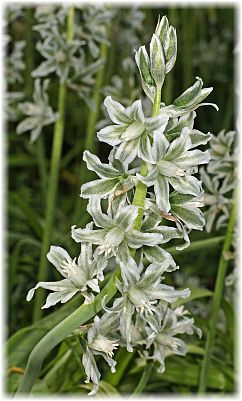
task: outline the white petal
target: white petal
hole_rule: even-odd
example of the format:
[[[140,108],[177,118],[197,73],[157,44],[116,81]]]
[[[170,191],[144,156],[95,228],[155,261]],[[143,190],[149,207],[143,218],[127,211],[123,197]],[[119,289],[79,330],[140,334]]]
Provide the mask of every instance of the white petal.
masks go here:
[[[55,246],[51,246],[50,249],[49,253],[47,255],[48,260],[52,263],[61,274],[66,278],[67,278],[67,274],[64,271],[62,267],[63,262],[72,263],[72,259],[69,255],[67,251],[61,247]]]

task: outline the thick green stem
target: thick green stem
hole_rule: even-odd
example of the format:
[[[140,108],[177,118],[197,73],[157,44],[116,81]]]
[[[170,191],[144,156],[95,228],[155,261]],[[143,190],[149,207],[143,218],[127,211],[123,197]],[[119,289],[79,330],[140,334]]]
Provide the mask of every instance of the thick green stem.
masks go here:
[[[81,306],[74,312],[49,332],[35,347],[31,353],[28,362],[25,372],[17,392],[19,394],[30,393],[35,381],[38,376],[43,362],[50,351],[64,339],[75,329],[85,323],[99,312],[102,308],[102,300],[106,294],[106,304],[110,301],[116,293],[117,289],[115,285],[115,278],[120,276],[120,269],[116,268],[113,275],[100,293],[95,298],[94,302],[91,304]],[[152,115],[155,115],[159,113],[160,103],[160,93],[159,91],[155,98]],[[137,218],[142,220],[142,216],[138,216]],[[145,200],[146,191],[143,195]]]
[[[133,392],[132,395],[135,396],[142,394],[143,391],[145,387],[149,380],[152,370],[153,366],[153,362],[148,362],[150,363],[147,363],[144,370],[139,382],[137,386]]]
[[[199,386],[198,391],[201,395],[206,392],[208,380],[211,358],[213,350],[216,332],[216,328],[218,319],[218,315],[221,303],[225,276],[228,263],[228,259],[226,258],[226,254],[230,250],[233,233],[236,220],[236,216],[239,198],[239,191],[237,188],[235,195],[233,207],[231,211],[230,217],[223,247],[219,263],[217,276],[216,281],[213,301],[212,308],[211,317],[209,321],[209,327],[206,342],[204,358],[202,364],[200,375]]]
[[[182,250],[182,255],[189,253],[201,251],[202,249],[207,250],[211,248],[215,248],[223,242],[225,238],[224,236],[220,236],[218,237],[210,238],[196,241],[192,242],[188,247]],[[175,256],[179,256],[181,253],[181,251],[176,249],[176,246],[171,247],[165,248],[165,250],[172,254],[173,258]]]
[[[47,273],[48,261],[46,255],[49,250],[52,233],[54,219],[54,215],[56,203],[56,197],[58,185],[58,181],[59,167],[61,155],[63,140],[64,128],[65,112],[66,90],[66,82],[59,84],[58,105],[58,118],[55,124],[51,158],[50,175],[48,184],[48,188],[46,204],[46,211],[44,231],[38,277],[38,281],[45,281],[47,277]],[[42,314],[41,308],[44,300],[44,291],[39,291],[35,299],[33,315],[33,321],[38,320]],[[74,25],[74,7],[69,8],[67,23],[67,41],[71,42],[73,37]]]
[[[34,68],[34,45],[33,41],[32,28],[33,10],[31,7],[27,7],[25,11],[25,34],[26,46],[25,50],[26,54],[26,58],[25,63],[26,63],[25,74],[25,90],[27,99],[30,100],[32,96],[33,88],[33,79],[31,73]],[[35,153],[38,164],[39,174],[41,187],[42,199],[43,209],[45,205],[46,193],[46,164],[44,148],[43,142],[43,138],[41,135],[36,142],[34,146]]]

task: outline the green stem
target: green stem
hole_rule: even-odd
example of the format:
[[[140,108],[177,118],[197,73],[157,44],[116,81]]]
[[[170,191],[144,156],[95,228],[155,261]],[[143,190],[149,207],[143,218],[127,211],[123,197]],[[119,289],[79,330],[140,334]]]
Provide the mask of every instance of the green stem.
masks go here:
[[[32,97],[33,87],[33,79],[31,73],[34,68],[34,47],[32,31],[33,10],[31,7],[27,7],[25,11],[25,32],[26,47],[25,49],[26,55],[25,82],[25,86],[26,96],[29,101]],[[37,141],[34,148],[38,165],[39,173],[41,188],[43,208],[44,209],[45,202],[46,196],[46,177],[47,179],[46,170],[46,165],[44,147],[43,142],[43,138],[44,137],[40,136]]]
[[[55,327],[45,336],[40,341],[34,348],[29,357],[27,366],[23,377],[18,388],[17,393],[19,394],[30,393],[35,381],[38,376],[43,362],[49,352],[72,332],[72,331],[85,323],[99,312],[102,308],[102,302],[105,295],[107,304],[113,297],[117,291],[115,284],[115,278],[120,276],[120,270],[117,266],[114,273],[104,288],[95,298],[94,303],[86,305],[84,304]],[[152,115],[155,115],[159,113],[160,103],[160,90],[155,98]],[[137,216],[138,219],[143,217]],[[146,191],[144,195],[146,197]]]
[[[132,395],[135,396],[142,394],[143,391],[145,387],[149,380],[152,370],[153,366],[153,362],[148,362],[150,363],[147,363],[144,370],[139,382],[137,386],[133,392]]]
[[[53,227],[55,207],[56,207],[56,197],[58,185],[58,181],[59,167],[63,142],[64,126],[65,112],[66,90],[66,82],[59,84],[58,105],[58,118],[55,124],[54,131],[54,136],[52,148],[50,171],[46,204],[46,213],[44,231],[38,275],[38,281],[45,281],[47,277],[47,271],[48,261],[46,256],[49,250]],[[41,317],[42,313],[41,307],[44,300],[44,291],[39,291],[35,299],[33,315],[33,321],[37,320]],[[71,42],[73,38],[74,28],[74,8],[70,7],[68,12],[67,25],[67,41]]]
[[[224,242],[225,237],[223,236],[217,236],[219,237],[210,238],[193,242],[186,248],[182,250],[182,255],[188,253],[200,251],[201,249],[205,249],[208,250],[209,248],[213,248],[220,244]],[[176,256],[181,254],[181,251],[177,250],[175,245],[171,247],[165,248],[166,251],[172,254],[172,256]]]
[[[42,199],[42,210],[45,210],[46,201],[46,197],[47,177],[47,173],[46,158],[45,153],[44,140],[42,135],[40,135],[36,142],[36,156],[38,163],[39,174],[41,187]]]
[[[206,392],[209,373],[210,363],[214,345],[218,315],[222,298],[223,287],[224,285],[224,280],[228,263],[228,261],[226,257],[226,253],[230,250],[233,233],[236,220],[236,214],[238,205],[239,197],[239,191],[237,187],[234,199],[234,203],[231,212],[227,230],[223,247],[219,263],[218,270],[215,287],[211,316],[209,323],[209,328],[206,341],[205,352],[200,374],[200,378],[199,382],[198,393],[202,394]]]

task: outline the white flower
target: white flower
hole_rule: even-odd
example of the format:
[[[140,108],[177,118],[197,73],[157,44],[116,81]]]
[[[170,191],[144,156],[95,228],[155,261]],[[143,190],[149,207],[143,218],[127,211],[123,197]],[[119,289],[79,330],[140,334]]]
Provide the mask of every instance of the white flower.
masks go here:
[[[144,268],[141,264],[138,269],[138,267],[133,259],[130,256],[125,259],[122,255],[118,260],[120,265],[121,271],[122,281],[116,280],[116,285],[122,296],[122,297],[116,299],[111,309],[107,309],[104,305],[105,310],[112,313],[117,313],[120,322],[119,329],[123,337],[126,341],[127,350],[132,353],[131,338],[131,334],[132,318],[136,311],[154,331],[154,321],[156,321],[156,315],[160,316],[159,310],[156,307],[158,300],[164,300],[170,303],[174,302],[179,298],[186,298],[190,296],[190,291],[188,288],[180,291],[173,288],[173,287],[162,284],[163,279],[162,274],[170,271],[170,260],[159,264],[155,263],[148,266],[142,274]]]
[[[77,260],[70,257],[66,250],[60,247],[51,246],[50,251],[47,256],[50,262],[52,263],[65,279],[60,281],[52,282],[39,282],[34,288],[30,289],[27,295],[27,301],[29,301],[33,298],[35,290],[40,287],[53,291],[52,293],[48,295],[46,302],[42,309],[52,306],[59,302],[64,303],[71,299],[79,291],[85,298],[85,303],[89,303],[93,302],[94,296],[90,291],[99,292],[98,279],[103,279],[102,271],[106,266],[108,262],[98,260],[94,261],[92,258],[92,251],[91,244],[81,244],[81,252]]]
[[[18,107],[20,111],[28,116],[28,117],[18,124],[17,129],[17,134],[21,134],[27,131],[31,131],[31,137],[30,139],[32,143],[37,140],[44,126],[51,124],[55,122],[57,118],[57,113],[54,113],[52,109],[49,105],[49,101],[47,91],[49,80],[44,80],[42,85],[40,79],[36,79],[34,85],[33,102],[24,102],[19,104]]]
[[[97,133],[99,140],[107,143],[112,146],[119,145],[115,157],[125,164],[131,163],[137,156],[143,159],[146,154],[149,150],[151,146],[151,139],[154,131],[158,129],[161,134],[163,132],[168,121],[168,117],[164,115],[159,115],[155,117],[145,118],[142,108],[141,100],[136,101],[130,106],[125,109],[122,105],[108,96],[104,102],[105,105],[110,118],[116,125],[111,125],[104,128]]]
[[[148,349],[153,347],[154,351],[153,355],[148,357],[157,361],[160,365],[158,371],[162,373],[165,371],[165,358],[170,354],[174,354],[182,356],[186,355],[187,351],[187,347],[184,341],[176,337],[177,334],[183,334],[185,333],[191,335],[195,332],[200,338],[203,332],[194,325],[194,318],[188,318],[184,315],[186,315],[187,311],[179,309],[172,310],[164,303],[160,302],[158,306],[160,310],[163,317],[162,321],[160,321],[156,333],[148,327],[146,329],[148,335],[149,335],[146,348]]]
[[[107,214],[103,214],[100,203],[100,197],[94,196],[90,198],[88,206],[88,211],[93,218],[95,225],[100,228],[96,230],[85,229],[72,227],[72,238],[77,242],[88,242],[99,246],[95,251],[95,255],[102,255],[106,258],[122,254],[124,255],[129,254],[129,248],[139,249],[142,245],[154,246],[162,242],[162,235],[159,233],[144,233],[133,229],[133,225],[138,213],[138,208],[132,205],[125,205],[125,197],[122,201],[115,212],[109,209]]]
[[[192,195],[196,197],[200,196],[202,192],[201,183],[193,176],[190,173],[191,168],[200,164],[208,163],[210,159],[209,151],[202,152],[201,150],[191,150],[194,146],[192,143],[190,136],[190,128],[183,128],[180,136],[172,142],[170,144],[164,135],[160,135],[160,131],[156,131],[154,135],[154,141],[149,155],[147,155],[146,161],[150,163],[148,169],[148,173],[146,177],[137,174],[138,179],[143,182],[149,187],[154,185],[154,190],[156,197],[157,206],[166,213],[170,212],[171,207],[169,199],[169,184],[179,193]]]
[[[89,182],[82,185],[81,190],[81,196],[84,198],[89,198],[94,195],[101,198],[105,198],[111,194],[115,197],[115,195],[129,190],[135,186],[136,177],[131,174],[137,170],[134,169],[129,171],[126,165],[125,165],[119,160],[115,159],[115,151],[114,149],[110,152],[109,159],[109,164],[105,164],[100,161],[98,157],[92,154],[88,151],[84,151],[83,159],[86,163],[89,170],[94,171],[100,178],[100,179]]]

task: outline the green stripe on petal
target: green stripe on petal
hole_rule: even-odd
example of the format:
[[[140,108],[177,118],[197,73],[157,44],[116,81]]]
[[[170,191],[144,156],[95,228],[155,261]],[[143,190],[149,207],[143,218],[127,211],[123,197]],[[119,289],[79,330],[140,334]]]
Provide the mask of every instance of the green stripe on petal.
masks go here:
[[[98,157],[87,150],[88,151],[84,151],[83,155],[83,159],[86,163],[88,169],[95,172],[99,177],[104,178],[112,178],[117,177],[121,173],[116,169],[107,164],[102,163]]]
[[[191,106],[195,103],[196,103],[198,98],[201,93],[203,82],[201,78],[197,77],[197,80],[194,85],[189,88],[181,95],[176,99],[175,99],[173,103],[175,106],[182,107],[187,107]]]
[[[107,197],[112,191],[114,191],[120,182],[119,179],[114,178],[112,179],[102,179],[96,180],[83,184],[81,188],[81,197],[87,199],[85,198],[89,198],[92,196],[97,196],[101,198]]]
[[[137,138],[126,142],[124,141],[118,148],[116,153],[114,157],[120,160],[125,164],[129,164],[130,163],[134,160],[137,155],[139,142],[139,138]]]
[[[156,198],[156,203],[159,208],[163,211],[167,213],[170,211],[169,192],[169,186],[168,179],[160,174],[158,174],[157,177],[156,181],[154,184],[154,190]]]
[[[97,134],[98,139],[102,142],[104,142],[112,146],[118,145],[118,144],[122,142],[121,136],[124,131],[125,131],[126,127],[127,126],[122,126],[110,125],[100,130]]]
[[[205,224],[205,220],[203,216],[203,213],[197,208],[192,209],[173,205],[172,208],[172,213],[181,220],[185,223],[188,229],[202,230]]]
[[[161,243],[162,241],[162,235],[159,233],[143,233],[136,230],[134,230],[130,233],[125,235],[128,244],[131,248],[135,248],[135,249],[139,248],[143,245],[150,246],[155,246]]]
[[[105,229],[110,229],[114,226],[112,218],[106,214],[103,213],[101,207],[101,202],[99,197],[95,196],[94,196],[90,198],[89,203],[87,209],[88,213],[93,217],[93,220],[96,226],[101,227]]]
[[[132,121],[132,119],[126,114],[125,109],[120,103],[114,100],[113,100],[111,96],[109,96],[105,98],[104,103],[110,118],[115,124],[122,124],[120,125],[130,124]]]
[[[76,229],[75,227],[77,226],[73,225],[71,231],[71,235],[73,239],[77,242],[89,242],[93,244],[98,245],[102,244],[106,235],[108,231],[103,229],[97,230],[81,229],[83,228]]]
[[[169,177],[169,181],[172,186],[177,192],[185,194],[190,194],[199,197],[203,191],[202,189],[201,182],[196,177],[192,176],[185,176],[183,177]]]

